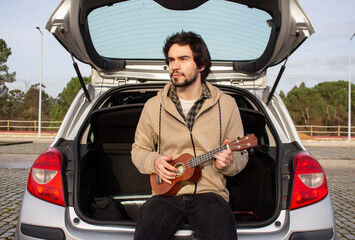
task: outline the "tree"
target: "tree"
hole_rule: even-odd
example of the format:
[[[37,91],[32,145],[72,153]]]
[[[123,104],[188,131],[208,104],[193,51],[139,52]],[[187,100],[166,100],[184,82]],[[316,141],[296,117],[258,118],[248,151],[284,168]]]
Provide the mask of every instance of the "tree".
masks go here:
[[[0,111],[0,117],[3,118],[3,117],[6,113],[6,107],[7,103],[6,102],[8,95],[8,89],[6,85],[6,83],[11,83],[15,81],[15,77],[16,73],[15,72],[11,73],[9,73],[9,69],[5,63],[7,62],[8,58],[11,54],[11,48],[8,48],[6,43],[4,40],[0,38]]]
[[[305,87],[304,83],[302,83],[299,88],[295,87],[289,92],[284,100],[284,102],[292,118],[296,125],[310,125],[317,121],[321,121],[323,116],[325,115],[324,106],[324,102],[316,89],[312,89]]]
[[[7,99],[4,102],[3,108],[3,112],[2,119],[22,119],[23,108],[24,94],[21,90],[16,89],[14,90],[9,91]]]
[[[285,93],[281,90],[279,94],[282,100],[284,100],[286,97]]]
[[[332,126],[337,125],[346,125],[348,117],[347,115],[348,111],[348,82],[340,80],[338,81],[320,83],[312,88],[307,88],[303,82],[299,87],[295,86],[287,95],[283,100],[290,113],[291,116],[296,124],[304,125],[307,124]],[[352,98],[352,124],[355,124],[355,98]],[[352,84],[352,96],[355,96],[355,86]]]
[[[39,119],[38,118],[39,106],[39,83],[31,85],[30,89],[25,93],[23,101],[23,106],[22,119],[29,120]],[[53,107],[54,103],[54,99],[48,95],[45,91],[45,87],[46,86],[42,85],[42,120],[50,120],[50,118],[49,114]]]
[[[51,112],[50,111],[50,116],[52,120],[59,120],[57,121],[63,120],[64,117],[72,102],[77,94],[81,88],[81,85],[78,77],[76,77],[71,79],[61,93],[59,94],[57,99],[55,100],[55,104]],[[87,84],[91,82],[91,77],[83,77],[84,83]]]
[[[314,88],[318,91],[326,105],[326,111],[327,113],[324,124],[329,125],[327,126],[334,125],[343,125],[347,123],[347,119],[348,103],[347,105],[348,97],[348,82],[340,80],[336,82],[324,82],[317,85]],[[354,92],[351,93],[354,94]]]
[[[299,87],[300,88],[307,88],[304,82],[302,82]]]

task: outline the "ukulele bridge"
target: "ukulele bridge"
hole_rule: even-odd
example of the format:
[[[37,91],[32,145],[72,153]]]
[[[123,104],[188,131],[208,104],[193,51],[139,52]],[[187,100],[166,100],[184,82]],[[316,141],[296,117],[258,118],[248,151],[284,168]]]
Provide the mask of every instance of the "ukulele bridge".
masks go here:
[[[163,182],[161,178],[157,173],[156,176],[156,181],[158,185],[162,183]]]

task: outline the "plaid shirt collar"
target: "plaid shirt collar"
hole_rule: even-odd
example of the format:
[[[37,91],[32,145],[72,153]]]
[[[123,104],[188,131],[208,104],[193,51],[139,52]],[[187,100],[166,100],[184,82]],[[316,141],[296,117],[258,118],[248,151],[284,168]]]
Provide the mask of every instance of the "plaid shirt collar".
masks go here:
[[[195,119],[203,104],[205,100],[210,98],[213,96],[212,95],[206,84],[202,84],[202,93],[200,97],[194,104],[190,110],[187,116],[184,115],[182,109],[181,103],[176,93],[176,88],[172,85],[169,90],[168,95],[170,98],[174,103],[178,111],[185,121],[189,129],[191,130],[193,126]]]

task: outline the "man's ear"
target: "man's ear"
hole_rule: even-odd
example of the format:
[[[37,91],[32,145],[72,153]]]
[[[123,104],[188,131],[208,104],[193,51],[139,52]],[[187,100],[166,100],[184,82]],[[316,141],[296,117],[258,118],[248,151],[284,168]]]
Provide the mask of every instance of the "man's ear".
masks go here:
[[[198,72],[201,72],[205,70],[205,66],[201,66],[198,70],[200,71]]]

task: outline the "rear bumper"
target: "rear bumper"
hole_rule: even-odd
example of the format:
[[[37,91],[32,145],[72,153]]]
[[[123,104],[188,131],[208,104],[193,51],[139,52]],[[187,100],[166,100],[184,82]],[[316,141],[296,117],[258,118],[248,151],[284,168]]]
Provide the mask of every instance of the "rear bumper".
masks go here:
[[[90,224],[79,219],[72,207],[61,207],[44,201],[33,196],[26,190],[24,195],[16,233],[16,239],[32,239],[37,238],[44,239],[48,239],[48,236],[56,236],[56,239],[101,239],[105,240],[112,239],[132,239],[134,234],[134,226],[129,226],[109,225],[103,226]],[[238,239],[242,240],[251,239],[255,240],[260,239],[266,240],[285,239],[299,240],[304,239],[336,239],[336,234],[334,216],[330,197],[329,194],[326,198],[319,202],[310,206],[291,211],[283,211],[283,213],[274,223],[262,228],[256,228],[238,229]],[[190,230],[180,230],[178,234],[177,238],[194,239],[193,234]]]
[[[66,240],[65,235],[63,230],[59,228],[45,227],[32,225],[26,224],[20,224],[20,231],[23,236],[26,236],[36,238],[45,239],[49,239]]]
[[[335,235],[335,233],[333,229],[327,229],[325,230],[314,231],[306,232],[296,232],[292,234],[291,235],[289,239],[292,240],[305,240],[310,239],[308,240],[318,239],[329,240],[334,239]]]

